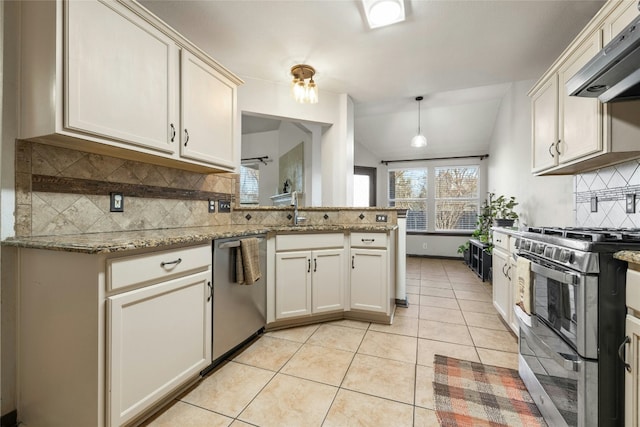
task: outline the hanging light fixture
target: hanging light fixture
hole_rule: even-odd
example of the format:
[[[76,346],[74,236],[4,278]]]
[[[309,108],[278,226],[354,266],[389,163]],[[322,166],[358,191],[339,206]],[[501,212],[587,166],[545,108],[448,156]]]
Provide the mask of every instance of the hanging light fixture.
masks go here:
[[[420,103],[423,99],[422,95],[415,98],[418,103],[418,133],[412,138],[411,143],[411,147],[419,148],[427,146],[427,141],[425,136],[421,132],[421,126],[420,121],[421,123],[420,108]]]
[[[312,66],[304,64],[293,65],[291,69],[291,75],[293,76],[292,85],[292,95],[295,100],[300,103],[309,103],[314,104],[318,102],[318,89],[317,85],[313,79],[316,71]]]

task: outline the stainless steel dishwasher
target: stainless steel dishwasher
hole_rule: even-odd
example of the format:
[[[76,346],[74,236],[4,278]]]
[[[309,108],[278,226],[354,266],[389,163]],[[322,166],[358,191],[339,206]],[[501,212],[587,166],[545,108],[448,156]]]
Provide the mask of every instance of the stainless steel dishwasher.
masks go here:
[[[213,291],[212,360],[214,364],[222,360],[227,355],[245,342],[262,332],[266,323],[266,235],[253,235],[239,238],[217,239],[213,241]],[[236,262],[236,254],[239,249],[241,238],[255,237],[259,239],[259,261],[261,273],[261,278],[251,285],[241,285],[236,282],[235,266]]]

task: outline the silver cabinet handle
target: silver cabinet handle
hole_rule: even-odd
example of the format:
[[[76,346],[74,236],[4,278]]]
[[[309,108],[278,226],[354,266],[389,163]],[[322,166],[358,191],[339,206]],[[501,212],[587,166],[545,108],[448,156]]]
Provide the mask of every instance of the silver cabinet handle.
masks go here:
[[[624,364],[624,366],[627,371],[627,372],[631,372],[631,365],[626,362],[626,356],[624,352],[625,348],[627,344],[631,343],[631,339],[627,335],[621,344],[618,349],[618,355],[620,359]]]
[[[176,131],[174,126],[172,122],[170,125],[170,127],[172,132],[170,141],[173,142],[174,142],[176,134]]]
[[[173,261],[167,262],[162,262],[160,263],[161,267],[163,267],[171,265],[177,265],[181,263],[183,259],[179,258],[178,259]]]
[[[189,134],[187,129],[186,128],[184,129],[185,135],[185,139],[186,137],[184,144],[185,148],[186,147],[188,142],[189,142]]]
[[[548,151],[549,151],[550,156],[553,158],[555,158],[555,156],[553,152],[552,151],[553,146],[554,148],[555,143],[552,143],[549,147]]]

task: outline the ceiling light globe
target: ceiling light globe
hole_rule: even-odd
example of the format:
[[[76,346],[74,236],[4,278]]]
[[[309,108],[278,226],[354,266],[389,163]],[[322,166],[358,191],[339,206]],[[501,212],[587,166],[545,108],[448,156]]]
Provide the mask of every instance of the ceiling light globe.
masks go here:
[[[411,147],[418,148],[426,147],[427,145],[427,141],[425,136],[421,134],[417,134],[419,135],[414,136],[411,141]]]

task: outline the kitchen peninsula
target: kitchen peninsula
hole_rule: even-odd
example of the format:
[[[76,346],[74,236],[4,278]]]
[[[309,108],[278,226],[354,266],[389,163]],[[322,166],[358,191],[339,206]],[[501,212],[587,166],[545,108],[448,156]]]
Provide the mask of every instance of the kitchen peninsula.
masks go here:
[[[121,425],[145,418],[159,405],[199,378],[199,373],[211,363],[212,257],[212,239],[263,234],[267,236],[267,329],[344,318],[364,319],[386,323],[392,322],[396,299],[405,302],[406,296],[398,278],[404,281],[404,252],[398,244],[403,226],[396,209],[366,208],[319,208],[299,208],[308,221],[304,226],[290,226],[292,208],[269,208],[237,209],[227,215],[228,225],[64,235],[19,237],[8,239],[2,244],[18,248],[19,292],[18,345],[21,356],[18,378],[21,389],[20,417],[32,425],[64,420],[72,412],[79,425]],[[339,265],[330,273],[344,279],[325,283],[315,270],[321,271],[322,261],[305,271],[310,274],[308,283],[282,280],[293,276],[285,258],[307,252],[314,253],[314,263],[324,253],[338,254]],[[311,286],[327,288],[341,283],[339,303],[325,311],[312,304],[300,311],[285,313],[278,308],[284,303],[293,307],[300,302],[291,299],[291,287],[308,286],[309,299]],[[386,216],[387,223],[375,222],[381,216]]]

